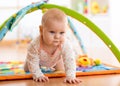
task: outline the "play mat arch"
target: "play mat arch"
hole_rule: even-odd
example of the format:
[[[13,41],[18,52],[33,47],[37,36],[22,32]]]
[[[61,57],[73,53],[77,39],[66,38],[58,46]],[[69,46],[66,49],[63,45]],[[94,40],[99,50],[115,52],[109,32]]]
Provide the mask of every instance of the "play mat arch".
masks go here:
[[[65,7],[55,5],[51,4],[47,4],[44,2],[37,2],[37,3],[30,5],[29,5],[26,7],[20,10],[20,11],[13,15],[4,22],[0,27],[0,39],[1,41],[7,32],[8,31],[13,29],[25,15],[39,9],[48,8],[46,9],[54,8],[58,8],[62,10],[68,15],[76,19],[81,22],[85,25],[95,33],[96,33],[97,36],[102,39],[102,40],[108,47],[116,57],[120,63],[120,52],[110,39],[109,39],[103,31],[88,19],[82,15],[72,10]]]
[[[72,10],[65,7],[60,6],[52,4],[47,4],[46,1],[42,1],[40,2],[34,3],[30,5],[27,6],[16,13],[14,14],[5,21],[0,27],[0,40],[1,42],[7,32],[13,29],[25,15],[34,11],[41,9],[59,8],[60,9],[65,12],[68,16],[70,16],[74,18],[85,25],[86,26],[91,30],[102,40],[115,56],[120,63],[120,51],[118,49],[113,43],[102,30],[88,19],[82,15],[78,13],[77,12]],[[6,76],[2,75],[2,77],[0,74],[0,80],[15,79],[29,78],[32,76],[28,74],[23,76],[16,75],[15,77],[10,75],[11,76]],[[103,73],[101,72],[94,72],[90,73],[90,72],[85,74],[80,72],[81,73],[77,73],[77,75],[83,75],[81,74],[85,75],[98,74],[116,73],[120,73],[120,69],[116,71],[116,70],[105,71]],[[63,76],[65,75],[61,73],[60,75],[58,74],[52,74],[54,75],[50,74],[52,75],[46,74],[51,77],[53,77],[51,76],[56,77]],[[74,33],[77,37],[80,42],[79,33],[78,35],[75,29],[73,29]],[[84,53],[86,53],[85,49],[84,51],[84,47],[82,44],[81,46],[83,49]]]

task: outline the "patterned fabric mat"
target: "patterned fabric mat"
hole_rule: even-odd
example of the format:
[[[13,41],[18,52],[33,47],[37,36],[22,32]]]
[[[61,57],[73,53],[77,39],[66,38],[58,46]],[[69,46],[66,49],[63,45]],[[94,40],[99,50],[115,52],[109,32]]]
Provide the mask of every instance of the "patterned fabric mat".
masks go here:
[[[16,61],[13,61],[9,62],[0,62],[0,76],[4,75],[8,75],[23,74],[29,74],[29,72],[25,72],[23,68],[24,62]],[[98,66],[84,67],[78,67],[76,68],[77,72],[81,71],[82,72],[89,72],[94,71],[109,70],[114,70],[119,68],[110,67],[102,64]],[[41,69],[43,73],[53,73],[54,71],[48,68],[43,67],[42,69],[41,67]]]

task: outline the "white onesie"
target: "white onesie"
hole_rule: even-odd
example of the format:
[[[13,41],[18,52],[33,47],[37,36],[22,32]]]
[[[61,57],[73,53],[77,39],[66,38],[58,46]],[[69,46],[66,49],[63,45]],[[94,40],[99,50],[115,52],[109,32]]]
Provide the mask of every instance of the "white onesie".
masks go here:
[[[70,46],[70,42],[66,39],[64,43],[62,45],[61,49],[58,49],[54,56],[49,55],[45,50],[40,47],[41,43],[40,41],[40,37],[38,37],[30,43],[28,47],[26,62],[24,67],[25,71],[29,71],[28,70],[32,73],[33,77],[33,78],[37,78],[43,75],[42,71],[40,70],[40,66],[44,66],[48,68],[52,68],[55,67],[55,66],[59,60],[60,61],[62,58],[63,60],[65,69],[66,77],[73,78],[77,77],[76,76],[76,70],[75,55],[71,45]]]

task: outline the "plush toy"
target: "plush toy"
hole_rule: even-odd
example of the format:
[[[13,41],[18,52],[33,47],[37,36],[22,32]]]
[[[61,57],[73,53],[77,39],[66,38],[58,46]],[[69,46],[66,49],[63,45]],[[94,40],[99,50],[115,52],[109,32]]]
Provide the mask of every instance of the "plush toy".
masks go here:
[[[101,61],[99,59],[93,60],[93,59],[88,57],[87,55],[82,55],[84,56],[79,56],[77,60],[76,59],[77,66],[86,67],[88,67],[96,65],[97,66],[101,64]]]
[[[91,10],[93,14],[97,14],[100,13],[100,9],[99,4],[98,2],[92,2],[91,5]]]
[[[101,60],[100,59],[96,59],[94,62],[96,66],[100,65],[101,64]]]

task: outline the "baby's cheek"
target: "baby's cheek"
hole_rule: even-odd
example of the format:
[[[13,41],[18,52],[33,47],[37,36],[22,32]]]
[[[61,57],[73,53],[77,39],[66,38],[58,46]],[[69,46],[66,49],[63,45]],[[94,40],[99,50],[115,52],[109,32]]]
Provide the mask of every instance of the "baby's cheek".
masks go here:
[[[52,37],[52,35],[47,35],[47,39],[48,37],[49,41]]]
[[[55,39],[51,36],[49,36],[48,39],[49,42],[51,42]]]
[[[65,40],[65,38],[62,38],[61,41],[62,44]]]
[[[50,41],[53,41],[54,40],[54,36],[49,36]]]

